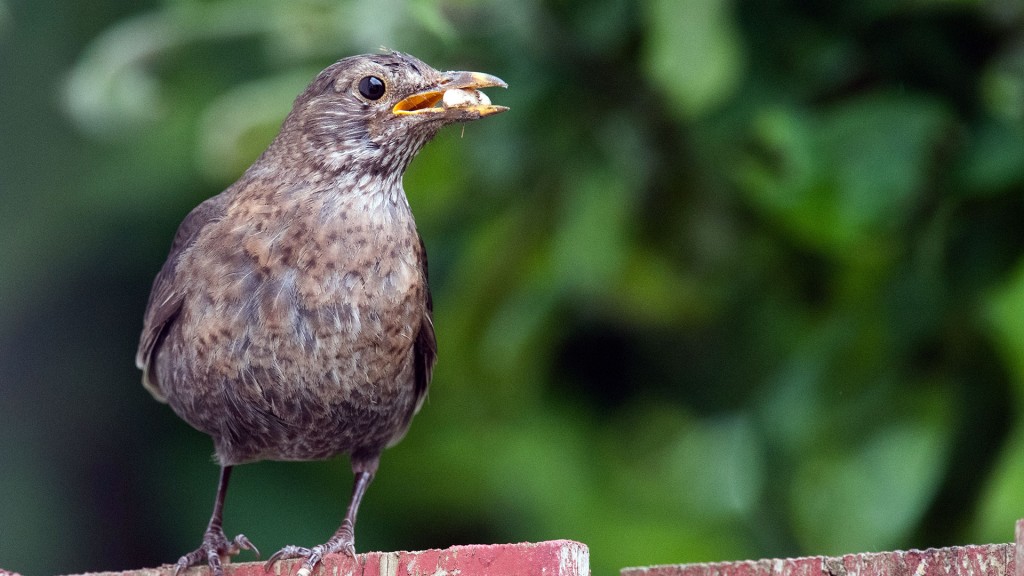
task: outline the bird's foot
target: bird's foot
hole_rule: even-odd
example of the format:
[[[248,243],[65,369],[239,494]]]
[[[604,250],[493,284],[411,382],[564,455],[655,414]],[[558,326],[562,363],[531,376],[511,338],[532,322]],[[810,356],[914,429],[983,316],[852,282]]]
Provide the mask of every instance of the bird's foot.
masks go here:
[[[181,557],[175,565],[175,576],[180,576],[181,572],[192,566],[204,563],[208,564],[214,576],[223,576],[222,558],[229,558],[236,555],[243,549],[254,551],[258,559],[260,554],[257,548],[242,534],[237,535],[234,539],[229,541],[220,527],[215,528],[211,527],[204,534],[203,541],[199,548]]]
[[[264,567],[265,571],[269,571],[275,561],[297,558],[306,558],[301,567],[295,576],[310,576],[316,565],[320,563],[323,557],[329,554],[340,552],[354,559],[356,555],[354,544],[354,536],[351,529],[342,528],[330,539],[326,543],[309,548],[290,545],[283,548],[270,557]]]

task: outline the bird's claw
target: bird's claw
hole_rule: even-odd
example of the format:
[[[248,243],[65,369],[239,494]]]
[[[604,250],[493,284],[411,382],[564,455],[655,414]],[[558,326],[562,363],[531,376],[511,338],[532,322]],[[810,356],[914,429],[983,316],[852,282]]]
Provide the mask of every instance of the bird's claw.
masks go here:
[[[291,545],[287,545],[270,556],[265,564],[265,570],[270,571],[271,565],[279,560],[283,560],[301,557],[307,557],[313,552],[308,548]]]
[[[229,542],[221,529],[208,529],[199,548],[179,558],[175,565],[174,576],[180,576],[181,572],[192,566],[206,562],[210,567],[213,576],[223,576],[222,557],[231,557],[237,555],[243,549],[253,551],[258,559],[261,553],[243,533],[238,535]]]
[[[286,546],[271,556],[264,566],[264,571],[270,571],[273,564],[279,560],[284,560],[298,558],[306,558],[301,567],[297,572],[295,576],[309,576],[325,555],[333,553],[342,553],[354,559],[357,557],[352,536],[334,537],[326,543],[309,548],[291,545]]]

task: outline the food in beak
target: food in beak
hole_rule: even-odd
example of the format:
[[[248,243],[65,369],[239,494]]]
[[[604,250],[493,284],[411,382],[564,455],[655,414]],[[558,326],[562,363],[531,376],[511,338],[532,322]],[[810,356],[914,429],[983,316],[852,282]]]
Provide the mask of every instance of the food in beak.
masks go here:
[[[491,102],[484,92],[469,88],[458,88],[446,90],[443,95],[443,104],[444,108],[451,108],[475,106],[489,106]]]

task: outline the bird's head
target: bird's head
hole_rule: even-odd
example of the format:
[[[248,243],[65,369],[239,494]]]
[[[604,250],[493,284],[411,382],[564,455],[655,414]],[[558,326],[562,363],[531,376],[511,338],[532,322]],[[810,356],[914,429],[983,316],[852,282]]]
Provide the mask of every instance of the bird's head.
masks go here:
[[[442,72],[407,54],[391,52],[382,54],[354,56],[343,59],[325,69],[296,99],[292,110],[283,127],[281,137],[294,155],[296,148],[304,161],[311,161],[322,171],[401,175],[417,152],[444,126],[459,122],[465,122],[506,111],[506,107],[493,105],[477,89],[489,87],[507,87],[498,77],[476,72]]]

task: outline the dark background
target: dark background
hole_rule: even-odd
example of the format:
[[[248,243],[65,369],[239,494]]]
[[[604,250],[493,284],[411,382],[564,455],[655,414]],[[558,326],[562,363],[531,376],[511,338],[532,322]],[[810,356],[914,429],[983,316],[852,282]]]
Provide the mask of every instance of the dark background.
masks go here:
[[[271,139],[294,97],[321,68],[345,55],[391,48],[408,51],[441,69],[471,69],[500,75],[511,88],[488,92],[511,112],[441,134],[414,163],[404,182],[430,252],[441,358],[429,400],[403,443],[388,451],[362,509],[356,546],[362,551],[566,538],[590,545],[594,574],[612,574],[622,566],[1010,541],[1014,519],[1024,515],[1024,433],[1019,416],[1024,365],[1024,5],[1015,1],[893,0],[835,2],[684,0],[410,0],[0,1],[0,566],[30,575],[156,565],[195,548],[210,511],[217,477],[210,442],[148,396],[132,363],[146,297],[179,221],[194,205],[230,184]],[[352,483],[346,460],[323,463],[262,463],[238,468],[227,503],[226,531],[246,533],[267,555],[285,544],[319,544],[337,527]]]

